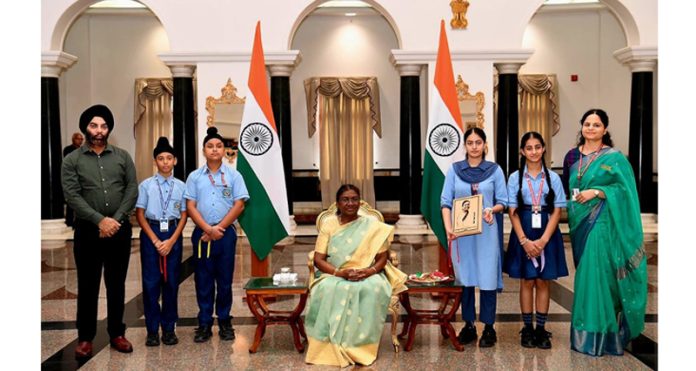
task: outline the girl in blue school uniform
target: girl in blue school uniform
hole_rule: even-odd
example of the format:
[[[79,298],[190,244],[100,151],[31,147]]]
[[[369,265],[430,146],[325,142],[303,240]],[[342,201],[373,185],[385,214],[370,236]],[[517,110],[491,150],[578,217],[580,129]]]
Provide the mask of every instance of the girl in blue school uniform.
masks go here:
[[[235,261],[237,234],[233,224],[244,210],[245,201],[250,197],[241,174],[223,162],[225,150],[223,140],[215,127],[209,127],[203,142],[203,154],[206,160],[206,164],[190,173],[187,179],[185,197],[187,201],[187,212],[196,225],[192,235],[195,263],[194,277],[197,301],[199,308],[198,318],[199,326],[195,332],[194,341],[199,343],[208,341],[212,335],[213,307],[217,315],[220,340],[235,340],[235,334],[231,323],[232,291],[232,283]]]
[[[461,297],[462,315],[465,325],[460,331],[458,339],[461,344],[469,344],[478,338],[475,322],[475,288],[479,287],[479,321],[484,324],[484,329],[478,343],[480,348],[493,347],[497,341],[497,334],[494,328],[498,291],[503,289],[502,265],[503,251],[503,213],[508,201],[508,196],[505,181],[505,175],[498,164],[485,160],[486,150],[486,135],[482,128],[472,127],[465,131],[463,136],[466,155],[464,160],[453,163],[447,173],[441,195],[441,211],[448,240],[451,244],[450,255],[457,284],[463,286]],[[455,198],[481,194],[483,198],[482,233],[458,237],[453,233],[452,209]]]
[[[143,290],[144,312],[147,331],[146,346],[158,346],[160,342],[158,331],[161,326],[163,332],[161,339],[165,345],[173,345],[179,342],[175,332],[175,327],[178,317],[177,302],[180,268],[182,257],[182,232],[187,220],[187,215],[184,197],[185,185],[181,180],[174,178],[173,169],[177,162],[174,150],[169,143],[166,137],[160,137],[153,153],[157,171],[154,176],[144,180],[139,186],[139,193],[136,205],[136,218],[141,228],[140,239],[140,249]],[[162,306],[159,305],[160,292],[162,296]]]
[[[566,208],[566,199],[560,176],[546,167],[545,160],[545,143],[540,133],[528,132],[522,136],[520,147],[520,170],[511,174],[508,181],[509,215],[513,227],[504,261],[503,269],[511,278],[520,278],[520,302],[524,326],[521,332],[521,345],[528,348],[537,347],[543,349],[551,349],[551,333],[545,330],[550,300],[549,291],[549,281],[568,275],[563,242],[558,225],[562,208]],[[532,325],[533,310],[536,306],[536,329]]]

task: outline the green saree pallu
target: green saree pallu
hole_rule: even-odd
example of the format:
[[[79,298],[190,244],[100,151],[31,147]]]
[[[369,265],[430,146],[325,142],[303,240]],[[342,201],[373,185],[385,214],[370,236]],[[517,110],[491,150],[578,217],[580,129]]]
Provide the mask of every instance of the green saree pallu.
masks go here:
[[[583,168],[579,169],[580,160],[570,167],[569,189],[594,189],[602,191],[606,196],[605,200],[597,197],[583,204],[571,200],[568,205],[568,213],[573,256],[576,269],[571,327],[571,349],[594,356],[607,354],[621,355],[625,346],[643,331],[647,297],[647,265],[644,247],[639,203],[633,171],[625,156],[621,152],[606,146],[595,159],[589,163],[591,156],[584,156]]]
[[[361,281],[349,281],[339,277],[324,273],[311,284],[309,303],[305,318],[305,326],[308,337],[307,363],[339,366],[344,367],[356,363],[366,365],[373,363],[376,358],[387,312],[392,292],[405,290],[406,275],[388,263],[384,270]],[[329,219],[324,223],[317,239],[316,252],[327,254],[327,261],[339,269],[357,269],[368,268],[374,261],[377,254],[388,250],[390,242],[393,238],[393,227],[367,217],[360,217],[354,221],[340,226],[336,218]]]

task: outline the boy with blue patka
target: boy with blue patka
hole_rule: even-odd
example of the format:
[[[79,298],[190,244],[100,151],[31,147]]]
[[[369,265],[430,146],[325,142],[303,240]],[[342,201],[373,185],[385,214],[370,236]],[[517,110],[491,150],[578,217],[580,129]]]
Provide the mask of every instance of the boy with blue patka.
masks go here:
[[[245,202],[250,197],[241,174],[222,162],[225,151],[223,140],[215,127],[209,127],[203,142],[203,153],[206,160],[206,164],[190,173],[187,179],[185,195],[188,213],[196,225],[192,235],[195,263],[195,279],[196,295],[199,308],[198,318],[199,326],[195,332],[194,342],[207,342],[212,335],[213,313],[214,304],[218,320],[220,340],[235,340],[235,334],[231,324],[232,290],[232,283],[235,261],[237,234],[233,225],[244,209]]]
[[[160,137],[153,153],[157,171],[155,175],[143,181],[139,186],[139,194],[136,204],[136,218],[141,228],[140,239],[140,247],[142,270],[144,311],[147,330],[146,346],[160,346],[158,331],[161,325],[163,333],[161,340],[166,345],[173,345],[179,343],[175,331],[175,327],[178,317],[177,300],[182,252],[182,231],[187,221],[186,204],[184,198],[185,184],[173,176],[173,169],[177,162],[174,150],[169,143],[166,137]],[[162,295],[162,306],[159,305],[160,291]]]

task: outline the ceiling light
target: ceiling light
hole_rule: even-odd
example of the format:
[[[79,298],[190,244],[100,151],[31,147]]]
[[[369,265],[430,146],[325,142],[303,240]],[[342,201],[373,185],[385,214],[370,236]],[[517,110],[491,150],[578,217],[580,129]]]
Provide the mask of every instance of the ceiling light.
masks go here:
[[[345,13],[345,16],[352,17],[356,16],[356,13],[354,12],[348,12],[350,13]]]
[[[598,0],[545,0],[545,4],[549,5],[568,4],[573,4],[592,3],[597,3],[600,1]]]
[[[130,0],[105,0],[94,4],[89,7],[92,8],[126,8],[130,9],[135,8],[146,8],[146,6],[136,1]]]
[[[332,0],[324,3],[318,6],[319,8],[334,7],[360,8],[361,7],[371,7],[371,5],[362,1],[356,0]]]

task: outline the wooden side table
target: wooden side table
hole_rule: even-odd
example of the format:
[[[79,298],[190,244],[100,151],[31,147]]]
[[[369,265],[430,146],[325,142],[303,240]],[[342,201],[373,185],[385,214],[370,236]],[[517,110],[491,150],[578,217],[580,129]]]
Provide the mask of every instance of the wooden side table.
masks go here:
[[[416,326],[420,324],[431,324],[440,326],[442,335],[445,339],[449,338],[452,344],[457,351],[464,351],[464,346],[458,342],[456,333],[451,324],[451,322],[459,306],[461,298],[462,287],[450,282],[432,285],[407,282],[408,290],[399,294],[400,302],[407,312],[407,317],[404,323],[402,332],[399,336],[402,340],[408,333],[408,337],[404,349],[406,351],[410,351],[414,342]],[[436,310],[431,310],[415,309],[411,307],[410,299],[409,295],[417,293],[437,294],[440,299],[440,307]]]
[[[248,306],[258,322],[253,343],[249,350],[250,354],[256,352],[265,333],[266,327],[270,325],[285,324],[289,325],[293,332],[294,345],[300,354],[304,351],[304,347],[300,338],[300,335],[306,339],[303,321],[300,316],[304,309],[306,304],[308,292],[307,284],[301,283],[278,285],[274,285],[271,277],[252,277],[246,284],[244,288],[246,292]],[[279,295],[300,295],[300,301],[294,310],[290,311],[281,311],[271,310],[264,298],[268,296],[274,297]]]

